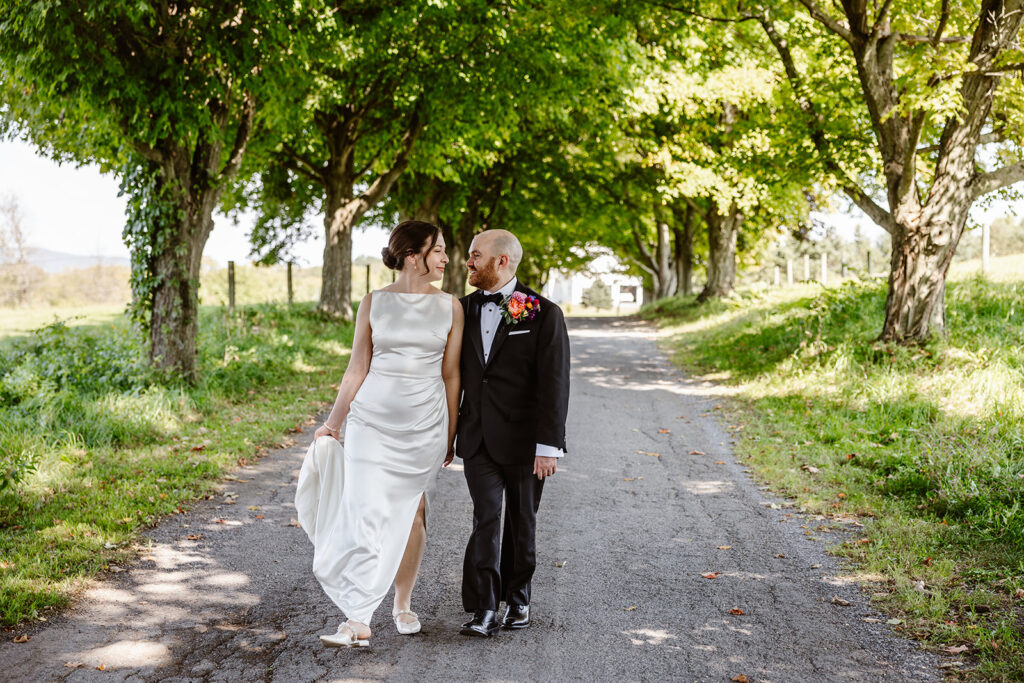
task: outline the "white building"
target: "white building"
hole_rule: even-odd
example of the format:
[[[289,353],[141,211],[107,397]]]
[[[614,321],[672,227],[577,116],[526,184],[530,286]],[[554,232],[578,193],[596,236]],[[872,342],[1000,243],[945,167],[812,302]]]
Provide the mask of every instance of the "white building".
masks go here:
[[[613,305],[612,311],[618,313],[631,313],[643,306],[643,287],[640,277],[623,274],[620,262],[613,255],[602,255],[592,261],[586,271],[567,274],[557,270],[551,272],[542,294],[569,312],[574,308],[582,306],[583,293],[599,279],[610,288]]]

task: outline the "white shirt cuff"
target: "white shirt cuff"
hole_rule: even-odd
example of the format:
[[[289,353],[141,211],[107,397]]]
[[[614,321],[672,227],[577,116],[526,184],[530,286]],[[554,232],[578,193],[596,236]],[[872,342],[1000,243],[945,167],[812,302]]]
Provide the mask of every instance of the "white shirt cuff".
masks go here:
[[[559,448],[544,444],[537,444],[535,453],[536,457],[544,457],[561,458],[566,454]]]

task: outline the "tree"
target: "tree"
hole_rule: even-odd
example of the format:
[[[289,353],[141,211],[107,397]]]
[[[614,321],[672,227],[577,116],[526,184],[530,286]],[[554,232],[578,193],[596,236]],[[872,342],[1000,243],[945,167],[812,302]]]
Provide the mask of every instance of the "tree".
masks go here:
[[[701,222],[707,235],[706,281],[697,300],[730,295],[735,285],[739,245],[752,250],[761,239],[809,210],[804,189],[815,180],[815,167],[793,149],[792,120],[798,112],[778,90],[778,68],[751,39],[752,30],[735,21],[699,26],[675,11],[650,13],[638,34],[649,56],[645,76],[636,86],[629,114],[622,121],[629,151],[622,175],[623,194],[641,220],[632,222],[633,252],[630,256],[651,281],[654,299],[691,290],[695,231]]]
[[[583,291],[581,303],[585,306],[598,309],[599,310],[611,308],[613,304],[610,287],[599,278],[593,284]]]
[[[811,0],[800,0],[781,8],[776,6],[745,10],[742,18],[759,23],[783,66],[794,98],[804,114],[809,138],[823,165],[836,179],[836,187],[893,238],[882,341],[925,342],[933,331],[944,330],[944,293],[947,272],[974,201],[1024,179],[1020,148],[1024,135],[1023,84],[1007,77],[1024,69],[1018,35],[1024,16],[1024,0],[984,0],[957,4],[944,0],[926,7],[917,2],[892,0],[880,4],[845,0],[841,6],[824,7]],[[871,161],[847,141],[834,135],[836,121],[848,121],[852,112],[872,133]],[[1003,165],[986,171],[987,158]],[[984,150],[989,143],[999,145],[995,154]]]
[[[463,112],[442,129],[433,124],[424,137],[441,136],[436,142],[413,151],[409,171],[396,183],[388,206],[397,218],[413,217],[437,223],[442,228],[450,259],[443,284],[446,291],[461,295],[466,280],[465,257],[473,236],[481,230],[502,227],[517,233],[526,251],[519,273],[535,287],[542,285],[552,267],[582,264],[581,247],[595,238],[591,214],[597,205],[590,176],[596,167],[590,156],[603,146],[623,90],[630,57],[629,25],[609,7],[581,7],[559,0],[523,4],[502,18],[501,41],[475,45],[474,76],[480,86],[453,93],[444,103],[447,114]],[[428,159],[423,150],[441,150]]]
[[[195,376],[199,268],[203,250],[213,226],[212,216],[227,185],[240,166],[253,126],[258,93],[259,76],[268,61],[284,54],[276,48],[292,22],[285,4],[270,2],[143,2],[128,4],[109,0],[90,3],[87,12],[75,4],[0,0],[0,87],[3,95],[2,132],[31,139],[42,151],[60,160],[95,163],[120,175],[122,192],[130,196],[124,239],[132,251],[134,308],[137,320],[149,331],[149,354],[159,368],[190,380]]]
[[[0,198],[0,291],[2,295],[0,301],[5,305],[19,306],[27,302],[33,285],[39,280],[39,271],[28,263],[28,247],[23,214],[16,197],[12,195]]]
[[[258,150],[245,174],[250,180],[235,205],[256,207],[260,217],[254,236],[255,249],[271,262],[308,233],[304,219],[311,210],[321,210],[326,241],[319,310],[344,318],[351,318],[351,231],[388,193],[416,157],[415,169],[445,174],[440,164],[446,157],[472,150],[485,128],[504,129],[508,108],[493,106],[508,100],[502,89],[506,80],[488,81],[498,61],[509,56],[504,46],[509,23],[528,9],[514,4],[498,5],[482,0],[464,0],[450,3],[416,2],[335,6],[333,2],[315,3],[304,17],[289,49],[299,67],[284,63],[267,74],[276,89],[289,95],[277,101],[258,137]],[[500,140],[500,133],[488,135],[491,145]]]

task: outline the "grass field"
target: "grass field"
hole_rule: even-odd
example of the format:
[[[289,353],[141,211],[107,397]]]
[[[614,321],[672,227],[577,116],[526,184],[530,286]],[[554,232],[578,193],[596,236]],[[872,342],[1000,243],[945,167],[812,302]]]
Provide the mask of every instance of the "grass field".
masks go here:
[[[673,360],[690,371],[731,387],[735,396],[724,405],[738,437],[737,452],[776,491],[792,498],[802,512],[840,519],[854,517],[864,524],[863,535],[836,542],[823,524],[807,532],[832,546],[832,551],[849,559],[879,607],[899,622],[893,628],[945,653],[955,676],[973,680],[1024,681],[1024,346],[1024,278],[1019,257],[1004,257],[982,278],[971,263],[957,265],[947,288],[948,337],[918,348],[874,343],[882,323],[885,281],[852,281],[828,290],[812,284],[742,295],[700,307],[690,299],[666,299],[644,313],[664,326]]]
[[[64,321],[68,326],[99,325],[114,322],[120,318],[125,309],[124,305],[110,304],[100,304],[87,306],[36,307],[21,309],[0,308],[0,338],[16,336],[26,336],[34,330],[57,321]]]
[[[78,327],[55,325],[21,338],[8,338],[0,349],[0,472],[26,475],[14,487],[0,488],[0,620],[9,630],[64,605],[94,575],[135,557],[140,533],[163,517],[182,512],[196,499],[209,493],[217,480],[231,469],[255,460],[269,448],[288,442],[287,436],[309,420],[325,402],[332,400],[347,362],[353,327],[320,318],[308,304],[291,307],[249,306],[230,316],[221,308],[204,308],[201,313],[199,348],[200,382],[195,386],[162,383],[151,376],[142,358],[142,346],[121,318],[108,323],[108,312],[95,312],[94,325],[82,318]]]

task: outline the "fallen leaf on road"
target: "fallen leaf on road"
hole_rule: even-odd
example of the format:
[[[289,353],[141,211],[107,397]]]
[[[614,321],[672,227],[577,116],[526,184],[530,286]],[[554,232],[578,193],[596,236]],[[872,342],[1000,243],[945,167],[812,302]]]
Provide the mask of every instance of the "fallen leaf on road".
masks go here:
[[[809,568],[814,569],[820,568],[823,566],[820,564],[813,564],[809,566],[811,567]]]
[[[260,506],[257,506],[253,505],[255,506],[248,506],[248,508],[247,509],[251,511],[258,511],[262,510]]]
[[[720,572],[709,572],[705,573],[700,574],[703,578],[711,580],[715,579],[719,576]]]
[[[777,558],[783,558],[783,559],[787,556],[783,555],[785,554],[779,553],[774,556]]]
[[[724,461],[715,461],[715,464],[722,465],[726,464],[726,462]]]
[[[562,568],[566,565],[566,561],[562,561],[560,562],[555,562],[555,566],[558,568]]]
[[[645,455],[656,457],[661,457],[660,453],[656,452],[646,452]]]
[[[965,645],[959,646],[953,646],[945,648],[946,652],[953,655],[959,654],[968,651],[969,647]]]
[[[203,538],[204,538],[204,534],[189,534],[187,537],[188,540],[199,540]]]
[[[100,665],[96,667],[96,670],[103,671],[105,670],[105,663],[101,663]]]
[[[749,683],[749,679],[743,674],[739,674],[731,679],[734,683]]]
[[[727,550],[732,548],[732,546],[730,545],[727,545],[723,546],[718,546],[717,549],[722,550]]]
[[[631,606],[623,609],[625,610],[623,611],[635,611],[637,608],[637,606]]]
[[[621,480],[628,482],[635,481],[635,478],[633,477],[627,477],[629,478],[624,478]]]
[[[13,640],[14,643],[24,643],[28,642],[32,637],[26,634],[22,634],[22,635],[15,637]]]
[[[64,667],[69,668],[77,668],[85,665],[80,661],[68,661],[64,663]]]
[[[658,433],[661,434],[666,434],[670,433],[670,430],[669,429],[661,428],[663,429],[658,429]]]
[[[292,518],[288,525],[288,526],[301,528],[301,524],[299,523],[297,519]]]
[[[704,455],[706,454],[702,451],[698,450],[692,450],[688,453],[691,455]]]
[[[881,623],[881,619],[867,617],[866,618],[862,618],[862,622],[863,621],[867,623]]]
[[[226,520],[222,518],[219,518],[215,520],[215,523],[220,524],[225,524],[226,522]]]
[[[838,597],[839,596],[833,596],[830,603],[842,606],[850,606],[851,604],[850,602]]]
[[[256,514],[255,519],[264,519],[264,516],[262,515],[257,515]]]
[[[743,615],[745,614],[743,610],[738,608],[734,608],[729,611],[730,614],[735,615]]]
[[[886,621],[887,624],[892,625],[898,625],[903,623],[902,619],[896,618],[891,618]]]

